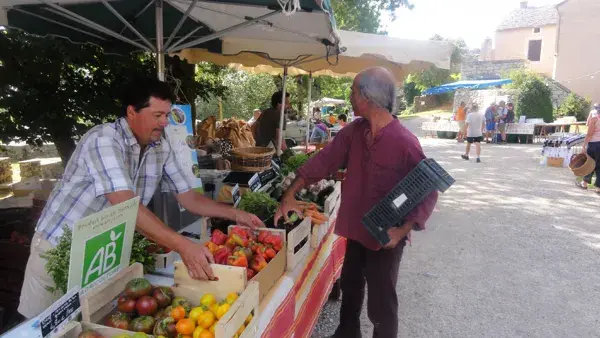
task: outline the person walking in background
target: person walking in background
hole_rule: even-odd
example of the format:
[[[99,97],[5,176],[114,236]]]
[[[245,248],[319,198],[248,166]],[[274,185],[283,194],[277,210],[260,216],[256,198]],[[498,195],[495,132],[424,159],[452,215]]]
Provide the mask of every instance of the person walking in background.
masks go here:
[[[398,295],[396,290],[402,253],[411,229],[423,229],[437,202],[437,192],[431,193],[408,214],[402,222],[388,230],[391,240],[383,246],[375,239],[361,223],[363,216],[385,197],[387,193],[425,158],[417,137],[393,117],[397,93],[395,77],[387,70],[381,67],[364,70],[355,77],[352,87],[350,99],[355,115],[364,117],[355,120],[340,131],[334,139],[299,169],[295,179],[285,193],[274,218],[275,224],[282,217],[287,220],[288,212],[301,210],[294,195],[305,187],[337,172],[342,166],[347,165],[347,175],[341,194],[341,203],[335,228],[335,233],[346,238],[346,249],[341,276],[342,300],[339,325],[333,337],[338,338],[361,337],[361,312],[365,295],[365,286],[368,287],[368,314],[373,326],[373,337],[394,338],[398,336]]]
[[[506,138],[506,119],[508,114],[508,110],[507,110],[505,101],[500,101],[498,106],[497,109],[497,118],[496,116],[497,124],[497,128],[501,135],[501,140],[502,144],[506,144],[507,143]]]
[[[490,143],[494,134],[496,125],[495,120],[497,108],[495,102],[492,102],[488,108],[486,109],[484,117],[485,117],[485,127],[486,125],[485,141],[486,143]]]
[[[483,139],[483,131],[486,127],[484,122],[484,118],[479,112],[477,104],[473,104],[468,115],[467,115],[465,123],[465,127],[467,139],[465,154],[460,156],[465,160],[469,160],[469,157],[471,146],[474,142],[476,149],[476,162],[479,163],[481,162],[480,158],[481,150],[481,143]]]
[[[592,183],[592,179],[595,173],[596,178],[595,185],[595,192],[600,195],[600,116],[596,115],[589,120],[588,131],[586,136],[584,140],[583,151],[587,153],[596,163],[595,170],[588,175],[584,176],[583,181],[580,185],[581,188],[586,189]]]
[[[464,141],[464,129],[467,110],[466,104],[463,100],[457,109],[455,117],[455,119],[459,126],[459,131],[457,135],[456,139],[459,143]]]

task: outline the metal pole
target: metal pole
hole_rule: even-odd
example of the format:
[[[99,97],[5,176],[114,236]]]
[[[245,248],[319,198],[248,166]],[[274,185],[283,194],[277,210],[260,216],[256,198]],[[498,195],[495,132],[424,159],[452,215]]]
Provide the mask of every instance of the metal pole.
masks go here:
[[[107,0],[102,1],[106,8],[114,15],[141,40],[152,50],[154,47],[148,39],[142,34],[132,25],[116,10],[109,4]]]
[[[277,141],[276,151],[279,152],[281,148],[283,142],[283,138],[284,130],[283,131],[284,124],[284,120],[286,105],[286,83],[288,70],[288,66],[284,65],[283,81],[282,90],[282,101],[280,119],[279,127],[280,135]]]
[[[310,134],[310,124],[312,112],[310,105],[311,104],[312,84],[313,80],[312,76],[312,72],[309,72],[308,91],[308,105],[307,112],[308,110],[306,122],[307,120],[306,133],[306,138],[305,149],[308,154],[308,149]]]
[[[163,45],[163,0],[156,0],[155,3],[156,29],[156,38],[157,60],[157,67],[158,79],[161,81],[165,81],[165,57]]]
[[[281,13],[281,11],[277,10],[255,18],[244,18],[248,21],[235,25],[214,33],[192,41],[188,42],[176,47],[170,47],[168,51],[169,53],[173,53],[183,49],[192,47],[197,45],[223,36],[230,32],[242,29],[259,23],[263,20],[267,18]]]
[[[169,37],[165,45],[165,49],[167,49],[185,21],[189,16],[192,10],[195,6],[198,1],[199,0],[193,0],[192,2],[186,11]]]

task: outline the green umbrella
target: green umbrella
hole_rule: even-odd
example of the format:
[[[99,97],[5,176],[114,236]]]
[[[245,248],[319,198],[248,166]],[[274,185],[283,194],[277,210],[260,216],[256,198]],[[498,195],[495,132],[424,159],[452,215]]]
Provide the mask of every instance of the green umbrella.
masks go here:
[[[335,31],[335,24],[329,0],[228,0],[208,1],[186,0],[5,0],[0,5],[0,25],[21,29],[29,33],[43,36],[50,35],[66,38],[73,42],[98,44],[108,52],[124,53],[143,50],[157,54],[159,78],[164,78],[164,54],[178,51],[183,48],[198,47],[207,49],[215,53],[222,53],[222,37],[274,41],[294,41],[300,43],[319,41],[325,47],[338,45],[339,39]]]

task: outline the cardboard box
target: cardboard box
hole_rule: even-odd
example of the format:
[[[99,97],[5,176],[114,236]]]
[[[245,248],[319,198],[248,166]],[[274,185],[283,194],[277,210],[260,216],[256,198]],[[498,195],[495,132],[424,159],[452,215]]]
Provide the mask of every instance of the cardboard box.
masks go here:
[[[225,298],[228,293],[235,292],[240,294],[239,298],[232,304],[230,309],[225,316],[220,319],[215,329],[215,338],[231,338],[244,322],[250,313],[253,313],[253,318],[239,338],[248,338],[258,336],[257,318],[259,313],[258,286],[255,282],[246,283],[242,280],[236,279],[237,272],[225,266],[213,265],[213,271],[220,281],[200,281],[194,280],[190,277],[185,266],[182,262],[175,262],[175,284],[172,288],[175,295],[184,297],[191,302],[193,306],[197,306],[202,295],[206,293],[212,293],[220,300]],[[82,323],[98,323],[98,327],[104,329],[103,322],[115,309],[117,300],[130,280],[143,277],[143,265],[136,263],[121,271],[108,281],[81,297],[82,313]],[[133,332],[125,331],[121,333],[133,334]]]
[[[564,158],[560,157],[548,157],[547,160],[547,165],[553,167],[563,167]]]

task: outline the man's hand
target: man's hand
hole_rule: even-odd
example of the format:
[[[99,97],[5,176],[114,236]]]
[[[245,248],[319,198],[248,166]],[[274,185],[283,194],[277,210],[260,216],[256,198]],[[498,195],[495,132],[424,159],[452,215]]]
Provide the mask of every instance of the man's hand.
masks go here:
[[[395,248],[400,241],[405,237],[409,234],[408,233],[412,230],[412,223],[406,223],[401,227],[393,227],[389,228],[387,232],[390,238],[390,241],[382,248],[386,249],[391,249]]]
[[[178,252],[187,268],[191,277],[200,280],[214,280],[215,278],[209,264],[214,262],[214,257],[207,248],[203,245],[187,240],[187,243],[179,248]]]
[[[284,196],[280,204],[280,206],[276,212],[274,218],[274,225],[277,226],[279,219],[283,217],[285,222],[289,221],[288,213],[291,211],[295,212],[299,215],[303,214],[300,206],[293,195],[289,196]]]
[[[261,227],[265,227],[264,223],[256,216],[247,212],[239,210],[236,210],[236,215],[235,220],[238,225],[245,226],[254,229]]]

